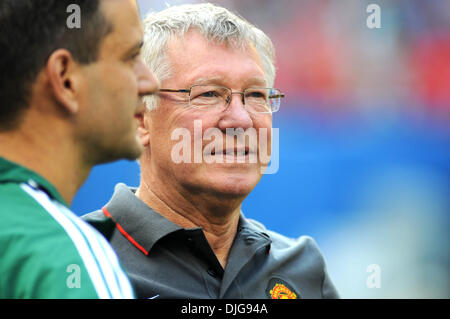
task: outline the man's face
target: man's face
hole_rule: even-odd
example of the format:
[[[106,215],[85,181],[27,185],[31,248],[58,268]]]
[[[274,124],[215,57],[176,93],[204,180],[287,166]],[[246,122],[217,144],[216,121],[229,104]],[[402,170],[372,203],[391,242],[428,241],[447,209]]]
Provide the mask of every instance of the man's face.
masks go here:
[[[135,0],[102,0],[101,9],[105,17],[113,26],[113,31],[104,38],[101,44],[97,61],[83,67],[84,79],[81,100],[84,107],[80,115],[79,126],[79,132],[82,141],[87,142],[86,155],[95,163],[110,161],[121,158],[135,159],[142,153],[142,147],[137,138],[137,129],[139,121],[145,108],[141,99],[143,95],[153,93],[158,89],[158,83],[143,61],[140,54],[143,38],[143,30]]]
[[[180,139],[172,140],[171,136],[175,129],[186,128],[190,134],[191,159],[194,159],[195,143],[203,149],[215,139],[206,140],[202,138],[208,129],[213,129],[222,135],[224,153],[230,153],[229,145],[225,145],[227,129],[255,130],[258,134],[262,128],[267,131],[267,147],[270,153],[270,147],[272,118],[270,114],[256,114],[247,112],[244,107],[241,95],[233,94],[231,101],[226,109],[216,109],[202,110],[188,107],[188,94],[162,92],[158,108],[147,113],[145,119],[148,124],[150,136],[149,150],[152,174],[156,174],[160,180],[191,191],[212,194],[228,195],[239,198],[245,197],[258,183],[262,175],[261,164],[258,155],[256,163],[246,156],[245,163],[238,163],[237,155],[223,154],[224,162],[206,160],[207,155],[201,159],[201,163],[174,163],[172,151]],[[161,84],[161,88],[176,89],[187,89],[196,84],[208,84],[224,86],[236,91],[242,91],[249,88],[266,86],[262,64],[259,56],[254,48],[238,49],[222,44],[207,41],[202,35],[195,31],[189,31],[183,39],[175,39],[169,44],[168,53],[172,68],[172,76]],[[201,134],[195,134],[194,121],[201,124]],[[246,146],[258,153],[258,145],[249,145],[247,140]],[[238,146],[235,138],[231,147]]]

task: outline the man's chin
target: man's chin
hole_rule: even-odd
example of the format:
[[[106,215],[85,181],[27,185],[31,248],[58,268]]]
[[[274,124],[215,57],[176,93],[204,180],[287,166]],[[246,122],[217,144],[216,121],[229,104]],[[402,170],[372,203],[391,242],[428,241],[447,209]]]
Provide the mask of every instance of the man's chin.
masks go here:
[[[96,150],[97,155],[97,159],[93,165],[112,162],[123,159],[132,161],[138,159],[141,155],[143,151],[143,147],[137,143],[128,143],[130,144],[119,147],[116,145],[108,150]]]
[[[131,144],[127,152],[124,152],[124,155],[121,157],[124,159],[131,160],[135,160],[139,158],[142,154],[144,148],[138,143],[133,147]]]
[[[144,149],[139,138],[137,134],[133,137],[135,138],[130,138],[130,142],[129,143],[125,143],[122,148],[122,153],[123,151],[121,158],[128,160],[135,160],[139,158],[142,154]]]
[[[254,176],[238,175],[232,176],[221,176],[215,179],[210,180],[208,189],[210,193],[215,193],[221,196],[226,197],[235,197],[233,198],[245,197],[255,188],[259,180],[260,179]]]

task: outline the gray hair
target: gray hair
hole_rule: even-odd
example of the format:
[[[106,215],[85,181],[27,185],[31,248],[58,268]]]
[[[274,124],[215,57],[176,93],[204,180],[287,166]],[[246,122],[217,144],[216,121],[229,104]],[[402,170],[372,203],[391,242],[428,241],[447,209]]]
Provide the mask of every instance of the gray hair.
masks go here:
[[[276,72],[274,64],[275,56],[274,48],[271,40],[265,33],[244,19],[232,13],[226,9],[209,3],[189,4],[169,7],[159,12],[149,12],[144,20],[145,41],[142,53],[145,61],[150,69],[161,82],[171,76],[171,65],[166,53],[169,40],[173,37],[182,37],[185,33],[194,28],[204,35],[207,40],[214,41],[243,48],[251,44],[255,47],[262,61],[266,81],[268,86],[273,86]],[[145,98],[148,109],[154,109],[157,105],[157,100],[155,96],[150,96]]]

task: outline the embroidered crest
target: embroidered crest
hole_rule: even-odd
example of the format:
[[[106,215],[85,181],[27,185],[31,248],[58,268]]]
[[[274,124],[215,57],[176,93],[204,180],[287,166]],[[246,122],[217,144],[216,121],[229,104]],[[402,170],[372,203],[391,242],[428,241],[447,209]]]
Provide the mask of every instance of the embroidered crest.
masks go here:
[[[299,297],[295,291],[284,281],[278,278],[272,278],[269,283],[267,290],[268,294],[271,299],[298,299]]]

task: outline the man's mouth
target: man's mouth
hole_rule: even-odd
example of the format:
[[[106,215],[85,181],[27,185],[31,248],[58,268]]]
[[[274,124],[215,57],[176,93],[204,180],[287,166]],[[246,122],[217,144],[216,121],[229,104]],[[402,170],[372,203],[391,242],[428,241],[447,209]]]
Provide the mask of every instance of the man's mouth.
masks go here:
[[[211,157],[216,159],[218,163],[231,163],[250,164],[254,164],[258,162],[257,155],[257,148],[243,147],[245,148],[235,148],[220,150],[215,150],[211,151]],[[208,157],[210,155],[204,154]]]
[[[246,148],[240,148],[226,149],[222,150],[222,155],[227,156],[248,156],[250,153],[250,151],[248,147],[244,147]],[[216,155],[216,151],[217,150],[213,150],[211,153],[211,155]],[[217,154],[218,155],[220,154],[220,150],[219,149],[219,154]]]

